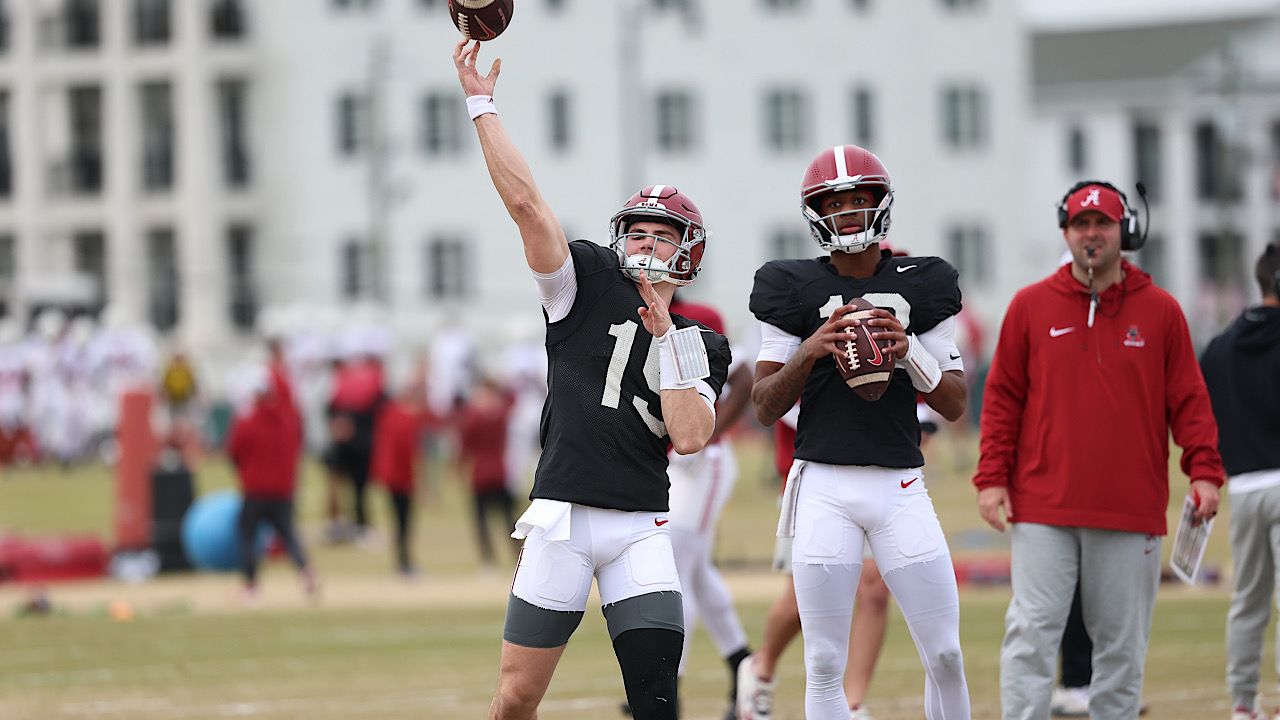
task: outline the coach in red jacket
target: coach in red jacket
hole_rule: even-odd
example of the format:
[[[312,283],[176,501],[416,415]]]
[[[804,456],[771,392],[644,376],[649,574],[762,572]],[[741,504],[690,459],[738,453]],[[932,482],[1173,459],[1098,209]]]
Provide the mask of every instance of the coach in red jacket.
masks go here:
[[[1161,544],[1169,498],[1169,432],[1183,449],[1181,468],[1190,477],[1199,519],[1216,515],[1223,469],[1217,446],[1217,428],[1183,314],[1173,297],[1153,284],[1150,276],[1121,258],[1122,234],[1126,250],[1141,245],[1132,209],[1119,191],[1106,183],[1090,182],[1073,187],[1059,205],[1059,220],[1072,260],[1048,278],[1018,292],[1007,311],[987,381],[981,417],[981,455],[975,479],[981,516],[1000,532],[1011,522],[1013,592],[1001,655],[1001,689],[1004,720],[1048,718],[1059,645],[1078,577],[1086,626],[1094,643],[1090,711],[1094,718],[1138,718],[1143,672],[1161,566]]]

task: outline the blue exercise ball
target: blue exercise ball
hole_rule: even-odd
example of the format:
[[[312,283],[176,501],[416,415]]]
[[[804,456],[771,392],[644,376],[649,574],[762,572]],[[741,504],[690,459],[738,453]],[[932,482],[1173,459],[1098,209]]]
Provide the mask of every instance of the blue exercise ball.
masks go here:
[[[242,504],[242,496],[235,490],[221,490],[204,495],[191,505],[183,519],[181,531],[182,543],[188,559],[200,570],[230,571],[239,569],[240,555],[237,527]],[[270,532],[264,525],[257,534],[257,549],[260,555],[267,543]]]

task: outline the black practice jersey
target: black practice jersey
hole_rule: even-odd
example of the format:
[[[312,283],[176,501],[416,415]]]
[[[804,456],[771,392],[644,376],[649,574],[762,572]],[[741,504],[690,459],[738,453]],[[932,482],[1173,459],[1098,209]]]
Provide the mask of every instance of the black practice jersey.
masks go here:
[[[834,310],[859,296],[895,314],[909,334],[923,334],[962,309],[956,269],[937,257],[893,257],[890,251],[884,250],[873,277],[860,279],[838,275],[828,257],[800,260],[774,260],[757,270],[749,306],[755,317],[803,340],[811,336]],[[830,464],[908,468],[923,465],[916,408],[917,393],[901,365],[896,368],[888,389],[877,402],[863,401],[843,380],[831,355],[816,361],[802,391],[794,457]]]
[[[569,244],[579,288],[569,315],[547,327],[548,393],[541,419],[541,441],[543,448],[530,498],[544,498],[625,511],[667,511],[668,505],[667,453],[669,441],[661,410],[659,359],[652,336],[644,327],[637,309],[645,304],[635,283],[621,271],[615,251],[581,239]],[[731,358],[727,339],[691,320],[673,314],[673,323],[677,328],[701,326],[712,373],[706,381],[718,397],[725,382]]]

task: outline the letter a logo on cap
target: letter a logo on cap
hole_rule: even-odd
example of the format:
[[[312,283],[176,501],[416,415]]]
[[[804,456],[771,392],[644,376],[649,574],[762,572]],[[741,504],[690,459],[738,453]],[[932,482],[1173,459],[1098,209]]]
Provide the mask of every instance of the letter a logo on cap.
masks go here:
[[[1080,203],[1080,207],[1083,208],[1092,205],[1096,207],[1101,207],[1100,198],[1100,189],[1094,188],[1089,193]]]

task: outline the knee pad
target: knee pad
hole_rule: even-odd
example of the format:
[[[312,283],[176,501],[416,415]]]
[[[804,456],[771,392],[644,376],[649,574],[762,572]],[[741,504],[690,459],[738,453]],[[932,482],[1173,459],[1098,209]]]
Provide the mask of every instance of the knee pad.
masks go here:
[[[644,629],[662,629],[684,634],[683,607],[681,593],[673,591],[662,591],[635,596],[603,606],[602,611],[605,616],[611,639],[616,642],[621,634],[631,630]]]
[[[539,607],[517,597],[513,594],[509,598],[503,636],[504,640],[516,645],[537,648],[553,648],[565,645],[583,617],[583,612],[549,610]]]

